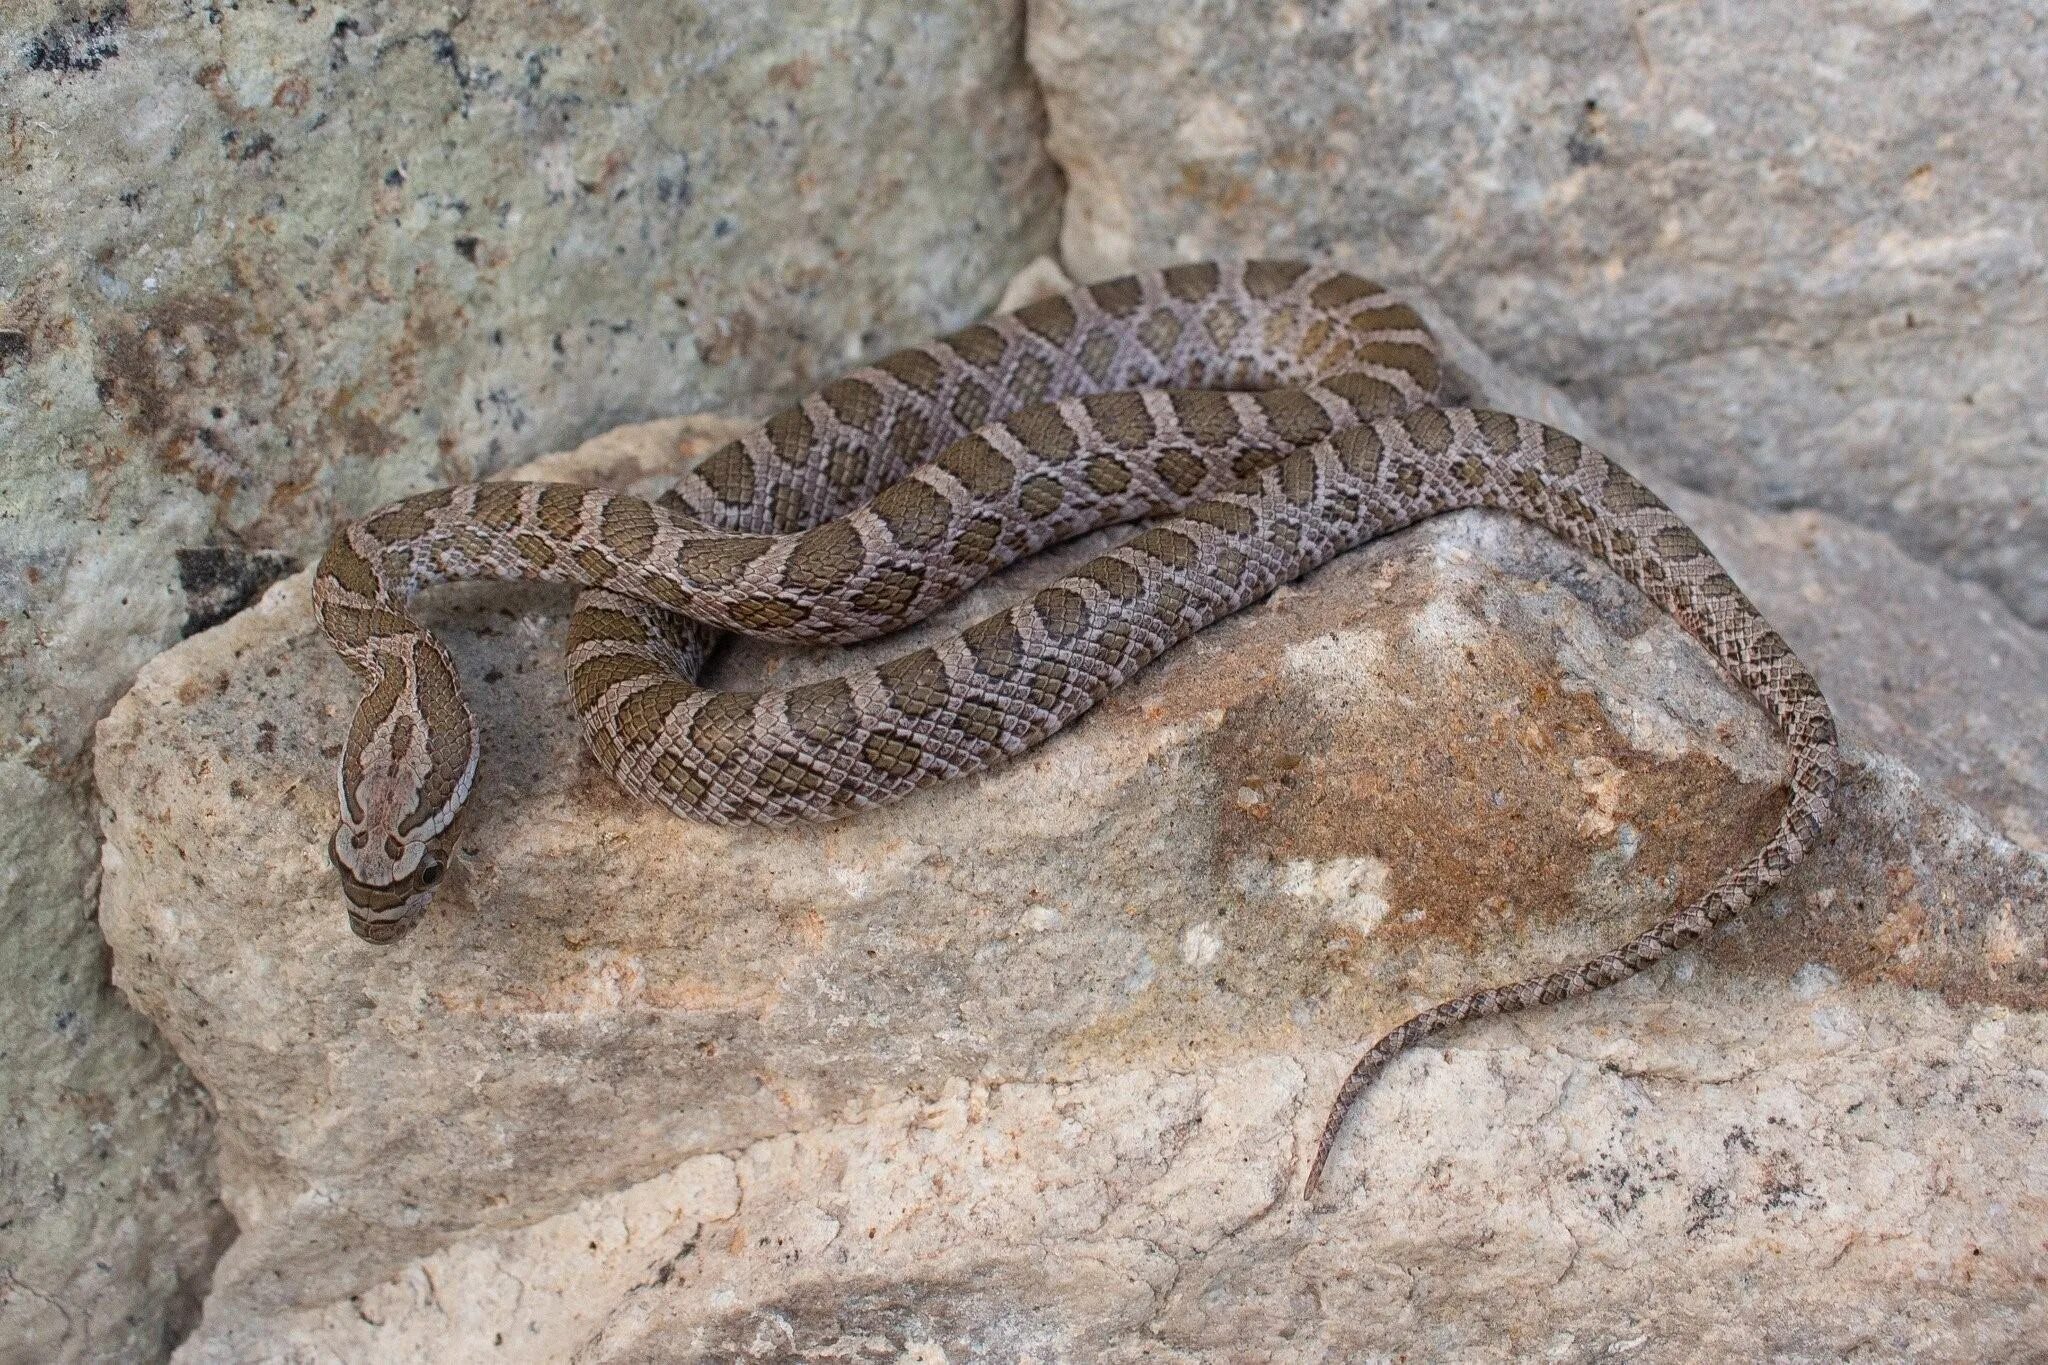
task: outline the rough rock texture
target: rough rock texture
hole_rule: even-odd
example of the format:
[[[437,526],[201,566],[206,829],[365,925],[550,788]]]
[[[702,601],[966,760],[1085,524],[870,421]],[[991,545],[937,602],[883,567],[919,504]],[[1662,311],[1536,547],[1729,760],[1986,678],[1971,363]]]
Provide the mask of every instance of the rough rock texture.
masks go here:
[[[1364,550],[1184,646],[1076,729],[1012,768],[823,830],[710,831],[624,800],[579,754],[559,672],[561,595],[474,587],[431,599],[483,715],[487,763],[459,866],[429,922],[394,951],[350,938],[324,862],[334,731],[352,684],[311,631],[304,576],[151,664],[100,731],[107,929],[118,982],[167,1033],[219,1104],[224,1194],[242,1227],[183,1359],[1092,1358],[1298,1357],[1405,1351],[1428,1356],[2009,1355],[2047,1331],[2048,867],[1900,761],[1856,749],[1841,834],[1794,885],[1699,951],[1593,1000],[1469,1031],[1402,1062],[1375,1092],[1335,1166],[1335,1207],[1311,1210],[1294,1193],[1329,1094],[1364,1039],[1436,997],[1579,955],[1653,916],[1761,836],[1776,812],[1776,760],[1760,720],[1673,625],[1608,574],[1511,519],[1466,514]],[[535,472],[630,482],[717,434],[694,422],[629,429]],[[810,677],[836,661],[744,649],[727,676]],[[1727,513],[1743,548],[1783,557],[1778,520]],[[1475,388],[1513,400],[1465,342],[1453,341]],[[970,612],[1057,568],[1052,561],[980,594]],[[1867,671],[1835,690],[1855,734]],[[1569,406],[1525,386],[1528,410]]]
[[[1057,202],[1012,0],[957,4],[702,6],[562,0],[336,6],[29,0],[0,19],[0,671],[0,1114],[0,1359],[141,1358],[163,1351],[226,1223],[209,1190],[204,1101],[109,991],[91,908],[96,876],[85,751],[91,725],[157,650],[234,609],[312,550],[333,520],[387,498],[565,445],[621,421],[711,405],[764,406],[861,356],[979,312],[1007,273],[1049,244]]]
[[[1285,604],[1200,636],[1144,691],[1122,696],[1060,745],[1004,773],[835,827],[796,831],[700,830],[623,798],[583,759],[558,676],[559,615],[534,592],[443,593],[436,620],[464,651],[493,752],[448,908],[398,953],[309,952],[339,912],[321,831],[333,819],[322,751],[354,693],[313,629],[300,575],[233,622],[154,661],[102,728],[97,760],[108,810],[104,917],[121,986],[166,1028],[220,1106],[226,1191],[246,1234],[221,1272],[231,1292],[252,1260],[305,1285],[479,1221],[519,1220],[693,1150],[719,1150],[837,1110],[879,1086],[936,1085],[955,1075],[1085,1071],[1161,1051],[1176,1057],[1213,1029],[1298,1031],[1295,1002],[1321,999],[1324,1031],[1389,1012],[1396,969],[1457,971],[1490,924],[1588,946],[1578,890],[1630,918],[1718,870],[1769,827],[1775,792],[1761,725],[1657,614],[1595,578],[1584,604],[1544,575],[1580,575],[1568,554],[1486,525],[1433,530],[1437,552],[1353,556]],[[435,1074],[484,1077],[390,1094],[392,1047],[435,1054]],[[1606,630],[1666,636],[1659,652],[1613,650],[1562,668],[1547,630],[1590,652]],[[1411,961],[1354,963],[1383,915]],[[1430,905],[1453,868],[1488,888],[1471,907]],[[1259,952],[1226,973],[1227,917],[1245,922]],[[1474,556],[1528,560],[1525,583],[1488,582]],[[574,1136],[598,1094],[612,1109],[604,1143]],[[1441,729],[1420,714],[1448,691],[1467,702]],[[786,676],[840,665],[828,654],[788,661]],[[471,1168],[479,1149],[502,1145],[491,1179]],[[1351,923],[1334,948],[1317,913]]]
[[[1573,432],[1637,470],[1710,544],[1815,671],[1840,717],[1932,785],[1969,806],[2000,834],[2036,854],[2048,851],[2048,697],[2048,633],[2025,624],[1990,591],[1911,558],[1887,537],[1820,511],[1761,512],[1684,488],[1611,438],[1558,389],[1507,369],[1488,355],[1432,300],[1416,300],[1444,347],[1450,398],[1484,403],[1539,418]]]
[[[1683,490],[1665,489],[1672,503],[1729,562],[1740,565],[1744,586],[1769,605],[1771,620],[1802,645],[1845,723],[1938,788],[1972,808],[1995,830],[2031,852],[2048,855],[2048,633],[2028,627],[1982,586],[1957,581],[1905,555],[1889,539],[1814,510],[1765,515]]]
[[[1052,150],[1069,177],[1063,244],[1067,266],[1085,277],[1221,249],[1326,254],[1433,292],[1502,361],[1561,386],[1651,468],[1755,506],[1810,506],[1885,532],[1914,555],[1987,585],[2027,622],[2048,624],[2048,419],[2035,397],[2048,385],[2048,189],[2039,149],[2048,139],[2048,29],[2039,6],[1906,0],[1725,0],[1695,5],[1477,4],[1205,0],[1167,7],[1121,0],[1031,0],[1028,56],[1045,92]]]
[[[26,1365],[73,1358],[148,1359],[162,1356],[195,1323],[208,1269],[232,1235],[232,1222],[216,1198],[210,1109],[164,1039],[107,986],[105,948],[92,906],[100,883],[90,801],[79,759],[52,772],[21,762],[0,762],[0,1024],[0,1363]]]

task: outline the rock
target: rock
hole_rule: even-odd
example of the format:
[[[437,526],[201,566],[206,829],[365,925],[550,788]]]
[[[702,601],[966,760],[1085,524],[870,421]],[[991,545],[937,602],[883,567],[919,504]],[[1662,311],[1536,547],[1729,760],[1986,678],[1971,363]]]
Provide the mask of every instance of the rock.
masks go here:
[[[1605,571],[1510,518],[1464,514],[1367,548],[1184,645],[1070,732],[1010,768],[824,829],[711,831],[623,799],[580,754],[559,673],[563,594],[474,586],[427,599],[481,710],[486,764],[461,858],[434,913],[401,948],[373,952],[349,936],[325,860],[333,748],[353,684],[311,629],[304,574],[148,666],[98,736],[106,832],[103,916],[119,984],[174,1042],[219,1107],[223,1195],[242,1228],[182,1359],[717,1359],[863,1353],[968,1359],[1474,1354],[1511,1341],[1524,1353],[1688,1355],[2009,1354],[2041,1331],[2048,1102],[2048,868],[1893,758],[1855,749],[1839,835],[1791,886],[1695,952],[1599,997],[1461,1032],[1402,1061],[1374,1091],[1336,1162],[1333,1210],[1299,1201],[1301,1167],[1337,1081],[1366,1040],[1435,998],[1579,957],[1650,919],[1754,845],[1775,818],[1777,759],[1760,719],[1670,622]],[[661,466],[731,429],[670,422],[541,464],[537,475],[657,483]],[[749,646],[721,665],[724,677],[800,679],[846,663]],[[1107,540],[1034,563],[951,614],[968,617]]]
[[[997,313],[1017,311],[1031,304],[1073,288],[1075,283],[1051,255],[1037,257],[1014,276],[1006,287],[996,306]]]
[[[105,947],[90,908],[98,888],[98,851],[82,774],[0,762],[0,807],[23,815],[0,821],[0,932],[6,944],[5,989],[0,991],[0,1363],[26,1365],[71,1359],[142,1360],[161,1358],[196,1321],[210,1268],[234,1233],[214,1190],[212,1116],[205,1099],[156,1029],[106,985]]]
[[[1895,5],[1541,6],[1193,3],[1162,12],[1113,0],[1042,0],[1032,5],[1027,54],[1045,96],[1051,149],[1068,178],[1062,256],[1083,279],[1222,250],[1331,256],[1430,292],[1505,364],[1563,386],[1602,429],[1679,482],[1756,506],[1813,508],[1883,532],[1916,556],[1989,587],[2026,622],[2048,625],[2048,426],[2033,398],[2048,382],[2048,274],[2037,223],[2048,201],[2037,150],[2048,137],[2048,54],[2036,14],[2017,7]]]
[[[98,757],[108,807],[103,922],[117,951],[117,981],[188,1053],[220,1110],[224,1191],[246,1234],[219,1273],[232,1286],[253,1258],[305,1288],[480,1221],[520,1222],[698,1151],[722,1150],[834,1112],[881,1087],[935,1086],[956,1075],[1081,1074],[1152,1055],[1199,1057],[1207,1035],[1349,1037],[1360,1019],[1401,1009],[1388,985],[1464,968],[1488,924],[1517,926],[1557,956],[1602,942],[1585,904],[1605,911],[1607,936],[1736,859],[1771,823],[1775,773],[1763,726],[1665,619],[1536,536],[1477,522],[1349,558],[1317,582],[1180,649],[1151,688],[1118,697],[1069,739],[1001,773],[839,826],[797,831],[705,831],[639,806],[583,760],[557,672],[561,599],[485,588],[446,593],[435,609],[471,679],[493,750],[464,862],[422,948],[396,955],[311,951],[339,907],[324,856],[333,724],[355,695],[313,630],[301,574],[242,616],[151,665],[102,729]],[[413,1101],[394,1103],[388,1069],[416,1052],[449,1082],[422,1080]],[[773,677],[798,678],[846,665],[836,653],[781,659],[750,650]],[[1438,907],[1432,890],[1453,867],[1487,887],[1476,907]],[[578,1115],[602,1092],[613,1112],[606,1142],[584,1142]],[[218,755],[198,790],[183,778],[200,750]],[[1392,961],[1366,950],[1374,934],[1409,945]],[[466,1165],[479,1147],[499,1150],[487,1179]],[[1462,707],[1442,723],[1422,716],[1449,695]],[[1662,644],[1602,648],[1615,632]]]
[[[873,1104],[836,1125],[709,1157],[516,1232],[477,1235],[411,1265],[357,1297],[202,1332],[185,1360],[264,1360],[292,1349],[388,1360],[1148,1360],[1527,1357],[1652,1360],[1838,1358],[1855,1345],[1901,1360],[2022,1358],[2042,1331],[2039,1016],[1960,1015],[1929,995],[1847,983],[1821,964],[1754,977],[1696,960],[1690,979],[1630,993],[1634,1023],[1546,1023],[1541,1042],[1501,1025],[1415,1063],[1366,1113],[1361,1184],[1331,1213],[1310,1212],[1289,1186],[1342,1058],[1254,1057],[1187,1074],[1161,1066],[1093,1082],[953,1084],[933,1094]]]
[[[241,605],[291,561],[310,561],[333,522],[397,495],[515,463],[625,421],[711,406],[768,406],[849,362],[981,312],[1000,279],[1050,246],[1058,189],[1021,51],[1021,6],[1010,0],[947,6],[604,7],[550,0],[470,0],[455,6],[134,5],[106,0],[25,0],[1,16],[0,443],[8,462],[0,525],[0,958],[0,1360],[154,1359],[183,1328],[227,1221],[214,1196],[205,1099],[103,980],[87,750],[92,726],[153,653]]]
[[[1815,670],[1842,720],[1935,787],[1970,807],[1998,833],[2036,854],[2048,853],[2048,743],[2048,633],[2029,628],[1982,586],[1954,580],[1906,555],[1884,536],[1817,511],[1764,514],[1681,489],[1665,489],[1670,501],[1719,553]]]
[[[2038,741],[2048,730],[2048,634],[2021,622],[1992,592],[1913,559],[1886,537],[1815,509],[1769,514],[1683,488],[1601,430],[1564,393],[1494,362],[1435,302],[1423,297],[1417,305],[1443,345],[1449,400],[1481,402],[1543,420],[1575,433],[1638,472],[1693,526],[1814,671],[1839,716],[1930,784],[1967,805],[2002,835],[2034,853],[2048,852],[2048,749]]]

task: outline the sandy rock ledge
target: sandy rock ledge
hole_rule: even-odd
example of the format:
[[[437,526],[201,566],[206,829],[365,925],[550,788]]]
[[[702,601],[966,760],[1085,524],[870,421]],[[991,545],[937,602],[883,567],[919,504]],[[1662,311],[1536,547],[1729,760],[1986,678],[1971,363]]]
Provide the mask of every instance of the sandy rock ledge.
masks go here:
[[[1840,834],[1792,886],[1698,951],[1588,1002],[1468,1030],[1404,1059],[1373,1093],[1337,1162],[1329,1207],[1298,1199],[1306,1152],[1344,1068],[1376,1032],[1437,998],[1583,955],[1661,914],[1759,841],[1776,815],[1779,756],[1760,719],[1677,628],[1608,573],[1511,519],[1465,514],[1362,550],[1184,646],[1069,733],[1008,769],[822,830],[720,832],[685,825],[622,798],[579,752],[558,666],[567,597],[498,587],[443,591],[429,608],[482,712],[487,763],[456,870],[428,922],[399,948],[372,951],[349,936],[322,850],[351,679],[313,632],[304,575],[152,663],[98,734],[106,838],[102,914],[120,986],[165,1032],[219,1107],[223,1194],[242,1228],[182,1359],[546,1360],[1323,1358],[1360,1352],[1674,1360],[1709,1354],[2007,1356],[2048,1331],[2048,965],[2043,862],[1897,759],[1855,751]],[[627,429],[534,469],[551,477],[650,481],[730,428],[689,420]],[[845,662],[744,648],[722,665],[732,678],[809,678]],[[954,623],[1099,546],[1091,541],[975,596]]]

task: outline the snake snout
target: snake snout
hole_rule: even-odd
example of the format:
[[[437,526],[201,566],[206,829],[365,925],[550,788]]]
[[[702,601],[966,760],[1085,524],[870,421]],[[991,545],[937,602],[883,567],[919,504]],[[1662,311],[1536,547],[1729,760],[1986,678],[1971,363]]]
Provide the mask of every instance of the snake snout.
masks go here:
[[[372,842],[359,836],[351,838],[346,827],[338,830],[329,847],[330,858],[339,873],[352,931],[365,942],[384,946],[402,939],[417,925],[448,868],[448,832],[414,847],[409,853],[401,846],[396,854],[382,862],[361,855]],[[409,868],[402,876],[390,876],[396,865]]]
[[[432,897],[431,884],[439,880],[438,871],[428,884],[422,886],[420,877],[409,878],[395,886],[382,888],[367,886],[345,875],[342,879],[350,926],[357,937],[368,943],[383,945],[394,943],[409,934],[419,921]]]
[[[357,937],[368,943],[381,946],[394,943],[407,936],[418,922],[417,914],[400,919],[374,920],[352,913],[349,917],[350,926]]]
[[[429,889],[411,888],[377,891],[343,880],[350,926],[356,936],[366,942],[379,945],[391,944],[407,936],[420,920],[431,898]]]

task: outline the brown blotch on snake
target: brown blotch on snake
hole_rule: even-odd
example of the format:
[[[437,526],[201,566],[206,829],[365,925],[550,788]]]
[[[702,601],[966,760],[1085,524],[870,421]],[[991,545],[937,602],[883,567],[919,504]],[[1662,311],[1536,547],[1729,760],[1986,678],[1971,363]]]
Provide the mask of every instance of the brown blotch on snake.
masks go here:
[[[1372,283],[1324,266],[1254,262],[1182,266],[1075,290],[851,373],[713,454],[658,503],[563,485],[472,484],[407,500],[342,529],[314,578],[320,624],[365,685],[337,766],[339,820],[330,848],[358,935],[388,943],[415,924],[446,865],[454,825],[474,783],[479,739],[444,649],[405,612],[409,597],[431,583],[470,578],[552,579],[584,585],[569,635],[572,696],[594,756],[622,787],[689,818],[721,823],[833,819],[1004,760],[1071,723],[1179,640],[1369,539],[1462,507],[1498,508],[1532,520],[1615,568],[1684,626],[1757,701],[1791,750],[1790,802],[1768,843],[1699,898],[1611,951],[1566,969],[1435,1005],[1381,1037],[1343,1083],[1307,1171],[1315,1188],[1344,1118],[1374,1076],[1408,1046],[1455,1023],[1597,991],[1694,942],[1784,877],[1825,833],[1838,769],[1834,724],[1816,683],[1690,531],[1640,483],[1566,434],[1511,414],[1439,408],[1436,346],[1412,311]],[[706,692],[695,678],[719,631],[745,627],[799,643],[860,641],[921,619],[996,569],[1065,536],[1146,517],[1165,520],[1015,607],[883,666],[793,690]]]

